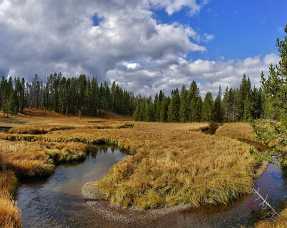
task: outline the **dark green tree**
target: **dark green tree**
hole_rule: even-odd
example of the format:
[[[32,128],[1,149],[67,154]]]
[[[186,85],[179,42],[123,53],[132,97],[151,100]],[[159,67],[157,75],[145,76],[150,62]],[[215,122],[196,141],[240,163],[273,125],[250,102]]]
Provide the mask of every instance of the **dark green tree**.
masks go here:
[[[168,109],[170,102],[170,98],[168,97],[164,97],[162,103],[161,102],[160,115],[160,121],[163,122],[167,122],[168,120]]]
[[[202,107],[201,108],[202,102],[200,95],[200,92],[195,81],[193,81],[190,86],[189,93],[189,99],[188,97],[189,103],[189,120],[193,122],[194,121],[200,121],[201,117],[201,113]]]
[[[212,94],[211,92],[207,92],[204,99],[203,103],[202,112],[202,120],[205,121],[210,121],[212,120],[213,108],[214,103]]]
[[[221,87],[219,87],[218,95],[217,96],[214,103],[213,114],[213,121],[217,122],[221,122],[223,121],[223,117],[224,113],[223,114],[222,99],[221,101],[222,97],[222,94]]]
[[[180,118],[179,112],[180,106],[180,97],[178,89],[176,89],[171,92],[171,99],[170,103],[168,107],[168,121],[171,122],[179,122]]]
[[[189,107],[188,92],[185,87],[186,86],[183,86],[180,93],[180,111],[179,109],[180,121],[183,122],[187,122],[189,119]]]

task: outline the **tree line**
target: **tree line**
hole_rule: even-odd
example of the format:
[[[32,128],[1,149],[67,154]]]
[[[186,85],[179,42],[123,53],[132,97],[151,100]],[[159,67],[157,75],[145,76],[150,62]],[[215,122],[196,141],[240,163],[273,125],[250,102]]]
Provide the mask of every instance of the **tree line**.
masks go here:
[[[270,111],[269,118],[282,120],[281,121],[287,125],[287,24],[285,30],[285,37],[281,39],[277,39],[277,46],[279,54],[280,59],[277,65],[269,65],[269,71],[267,75],[261,74],[262,87],[265,92],[268,102],[268,107]]]
[[[101,115],[103,112],[108,111],[124,115],[132,115],[135,109],[136,99],[134,95],[126,90],[123,89],[115,83],[109,86],[107,82],[100,83],[94,78],[90,79],[84,75],[81,75],[77,77],[65,77],[60,73],[50,74],[45,83],[36,75],[30,83],[24,79],[8,77],[10,78],[3,77],[0,81],[0,108],[5,114],[23,112],[25,108],[38,108],[65,114],[70,115],[89,115],[94,116]]]
[[[261,72],[261,85],[257,88],[252,86],[249,78],[245,74],[238,88],[226,88],[223,94],[220,87],[216,97],[214,98],[211,92],[207,92],[204,98],[200,97],[200,92],[195,81],[193,81],[188,89],[184,86],[180,89],[174,89],[168,97],[162,90],[152,99],[151,97],[147,98],[143,97],[138,99],[134,115],[134,119],[140,121],[182,122],[205,121],[227,122],[236,121],[247,121],[260,118],[276,119],[287,123],[287,25],[285,31],[285,37],[282,39],[277,39],[277,46],[280,59],[278,64],[269,66],[269,72],[265,75]]]
[[[152,99],[151,97],[138,99],[136,108],[134,115],[135,120],[142,121],[178,122],[211,121],[221,122],[240,121],[246,121],[263,117],[266,113],[264,106],[265,101],[262,89],[254,87],[252,88],[250,80],[245,74],[242,79],[239,89],[227,88],[226,89],[223,94],[220,87],[216,97],[213,97],[212,92],[207,92],[203,99],[201,96],[199,88],[194,80],[188,89],[184,86],[180,89],[173,89],[170,96],[165,95],[163,91],[161,91]]]
[[[161,91],[153,97],[148,97],[136,96],[120,87],[115,82],[110,85],[106,82],[99,83],[95,78],[90,79],[84,75],[76,77],[66,77],[59,73],[51,74],[44,83],[36,74],[31,82],[22,78],[3,77],[0,80],[0,109],[5,113],[14,113],[23,112],[25,108],[39,108],[69,115],[89,115],[96,116],[108,111],[124,115],[133,115],[135,120],[142,121],[181,122],[206,121],[226,122],[235,121],[247,121],[259,118],[269,118],[283,120],[287,123],[287,25],[285,31],[285,38],[276,40],[280,59],[278,64],[269,66],[269,72],[265,75],[261,73],[261,86],[257,88],[252,86],[249,78],[244,75],[238,88],[226,88],[223,93],[220,87],[216,96],[214,98],[211,92],[207,92],[203,98],[197,85],[194,80],[187,89],[185,85],[180,89],[174,89],[169,96]]]

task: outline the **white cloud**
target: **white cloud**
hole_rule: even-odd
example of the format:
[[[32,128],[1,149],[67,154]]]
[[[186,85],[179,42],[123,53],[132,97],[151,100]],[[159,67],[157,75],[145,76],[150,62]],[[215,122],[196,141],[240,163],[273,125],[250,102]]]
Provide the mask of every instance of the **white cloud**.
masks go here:
[[[153,4],[155,4],[165,8],[168,14],[172,14],[180,10],[184,7],[189,7],[190,9],[190,13],[193,14],[199,11],[201,7],[197,0],[151,0],[150,2]]]
[[[133,62],[124,62],[123,64],[126,68],[128,70],[135,70],[140,67],[140,64]]]
[[[260,71],[267,69],[268,64],[278,61],[278,57],[272,54],[261,57],[254,57],[241,60],[220,60],[216,61],[199,59],[191,61],[186,58],[188,53],[206,51],[206,47],[200,43],[210,41],[215,37],[211,34],[198,34],[193,28],[184,26],[180,24],[161,24],[154,19],[152,10],[156,7],[163,8],[168,14],[172,14],[180,10],[184,7],[188,7],[191,14],[198,13],[207,1],[185,0],[80,0],[0,0],[0,74],[23,76],[30,79],[34,74],[45,75],[51,72],[75,73],[85,73],[95,75],[101,80],[114,80],[126,88],[137,93],[153,94],[160,89],[168,91],[172,88],[179,87],[183,84],[188,84],[193,80],[197,80],[203,92],[207,90],[216,91],[219,85],[224,85],[236,86],[244,73],[248,74],[254,82],[258,84]],[[96,15],[102,19],[94,26],[92,19]]]
[[[111,80],[116,80],[123,86],[138,93],[154,95],[160,88],[167,92],[174,88],[179,88],[183,85],[189,85],[193,79],[197,81],[202,92],[203,95],[208,91],[212,91],[215,95],[218,90],[218,86],[222,86],[224,89],[226,86],[233,87],[237,87],[242,79],[243,73],[250,77],[252,83],[257,86],[260,84],[260,72],[268,70],[268,65],[277,63],[278,57],[273,54],[267,54],[269,55],[251,57],[241,60],[220,60],[218,61],[200,60],[191,61],[181,58],[173,62],[166,61],[167,65],[163,61],[155,66],[151,67],[151,61],[148,59],[143,63],[144,69],[129,71],[122,69],[113,69],[107,72],[107,77]]]
[[[105,75],[108,70],[113,69],[120,61],[132,62],[142,58],[148,58],[159,60],[169,55],[178,56],[185,56],[187,52],[205,51],[205,48],[192,39],[198,34],[191,28],[178,24],[159,24],[152,16],[152,7],[159,5],[168,11],[171,2],[173,12],[178,11],[182,6],[186,6],[195,11],[198,4],[194,1],[180,1],[134,0],[86,0],[82,1],[72,0],[0,0],[0,72],[7,72],[13,68],[18,75],[31,76],[36,73],[40,74],[58,71],[75,73],[80,71],[93,74],[101,79],[105,79]],[[93,26],[92,18],[95,14],[102,18],[98,26]]]
[[[203,36],[203,41],[208,42],[209,42],[213,40],[214,40],[215,36],[212,34],[204,33]]]

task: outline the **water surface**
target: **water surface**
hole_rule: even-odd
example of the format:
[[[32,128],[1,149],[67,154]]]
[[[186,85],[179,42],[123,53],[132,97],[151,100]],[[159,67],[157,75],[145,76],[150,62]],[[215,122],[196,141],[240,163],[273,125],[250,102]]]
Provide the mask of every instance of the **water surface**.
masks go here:
[[[86,203],[81,194],[81,187],[87,182],[95,180],[103,176],[111,167],[115,163],[124,157],[124,154],[118,150],[106,149],[99,149],[97,153],[89,154],[83,163],[68,165],[61,165],[56,168],[55,172],[48,180],[25,183],[20,186],[17,195],[17,205],[22,211],[22,220],[24,227],[29,227],[33,228],[40,227],[96,227],[97,222],[94,217],[92,210]]]
[[[129,212],[125,210],[118,209],[114,212],[110,209],[105,210],[104,206],[101,211],[99,207],[90,207],[81,194],[81,187],[87,182],[95,180],[103,176],[111,167],[115,163],[125,156],[118,150],[106,149],[105,151],[101,150],[94,154],[90,154],[83,163],[72,165],[62,165],[57,168],[55,172],[48,180],[26,183],[21,185],[18,191],[17,204],[22,210],[22,220],[25,227],[87,227],[173,227],[177,228],[194,227],[240,227],[240,225],[253,226],[261,209],[255,195],[246,196],[227,207],[217,207],[200,209],[186,210],[179,212],[175,212],[159,217],[147,216],[145,212]],[[270,164],[264,174],[256,181],[255,186],[264,196],[268,195],[269,202],[277,209],[285,202],[287,202],[287,183],[281,170],[277,165]]]

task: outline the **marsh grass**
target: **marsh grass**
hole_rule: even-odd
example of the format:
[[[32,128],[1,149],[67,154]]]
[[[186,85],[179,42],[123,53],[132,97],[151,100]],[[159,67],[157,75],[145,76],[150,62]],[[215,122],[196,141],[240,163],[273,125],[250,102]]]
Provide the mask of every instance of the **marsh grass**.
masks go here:
[[[247,145],[230,139],[203,135],[202,133],[194,132],[187,135],[183,133],[177,135],[173,134],[169,135],[163,132],[161,137],[157,138],[157,144],[152,144],[146,147],[138,149],[136,154],[125,159],[116,164],[104,178],[96,183],[95,187],[103,193],[113,204],[128,207],[133,207],[146,209],[179,205],[184,204],[189,204],[193,207],[198,207],[204,205],[228,204],[231,200],[235,199],[244,194],[249,193],[252,182],[252,166],[253,160],[249,153],[250,147]],[[173,140],[169,139],[170,136]]]
[[[251,141],[255,141],[256,139],[256,135],[252,126],[250,123],[234,122],[236,123],[226,123],[219,127],[216,131],[216,135],[221,136],[223,136],[239,140],[247,141],[245,142]]]
[[[60,130],[66,130],[74,128],[70,126],[61,126],[59,127],[47,125],[43,126],[25,125],[23,126],[14,127],[10,129],[9,129],[8,133],[17,134],[35,134],[33,135],[38,134],[47,134],[48,132]]]
[[[125,207],[132,207],[144,209],[168,207],[184,204],[188,204],[195,208],[204,205],[212,205],[227,204],[241,196],[250,192],[253,181],[254,174],[253,170],[255,161],[250,152],[252,147],[237,140],[219,135],[207,135],[201,132],[201,129],[208,127],[208,123],[146,123],[126,121],[87,118],[37,117],[30,118],[21,117],[29,127],[25,126],[16,126],[9,132],[0,132],[0,147],[4,148],[0,152],[5,158],[8,167],[18,175],[35,176],[50,175],[58,163],[84,159],[89,149],[88,144],[105,144],[112,145],[129,152],[130,156],[114,165],[107,175],[97,182],[92,183],[95,192],[99,192],[113,204]],[[36,134],[39,127],[40,131],[44,125],[48,132],[44,134]],[[57,129],[47,129],[52,126]]]
[[[287,227],[287,208],[280,213],[280,215],[274,220],[269,220],[261,221],[256,224],[256,228],[283,228]]]
[[[0,227],[5,227],[9,228],[16,227],[21,227],[20,213],[14,202],[12,195],[16,188],[17,182],[17,180],[13,172],[9,171],[0,171]]]

